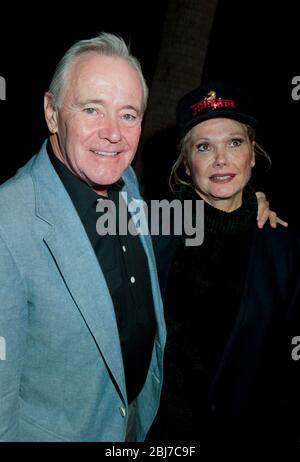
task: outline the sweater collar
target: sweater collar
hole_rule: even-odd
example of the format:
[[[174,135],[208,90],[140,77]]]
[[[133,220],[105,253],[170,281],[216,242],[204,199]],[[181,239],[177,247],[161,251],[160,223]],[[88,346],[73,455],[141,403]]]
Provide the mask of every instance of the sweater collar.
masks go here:
[[[254,189],[248,184],[244,189],[243,194],[242,205],[237,209],[231,212],[227,212],[217,209],[204,201],[204,219],[205,233],[208,232],[215,234],[221,233],[229,235],[235,235],[249,230],[256,224],[257,210],[257,200]],[[178,194],[181,200],[188,199],[197,200],[201,199],[197,193],[191,187],[183,187]]]

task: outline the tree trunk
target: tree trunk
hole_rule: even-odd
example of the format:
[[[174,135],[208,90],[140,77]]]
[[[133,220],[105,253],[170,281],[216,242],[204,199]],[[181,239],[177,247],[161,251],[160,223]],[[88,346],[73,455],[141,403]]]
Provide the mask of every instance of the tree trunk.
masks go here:
[[[164,133],[174,127],[176,103],[183,94],[200,84],[210,32],[218,0],[169,0],[160,50],[158,56],[157,64],[150,90],[150,95],[148,107],[145,117],[141,143],[135,166],[142,183],[144,179],[143,172],[145,168],[144,161],[145,155],[144,148],[149,141],[160,133]],[[163,145],[160,149],[158,144],[158,150],[163,151]]]

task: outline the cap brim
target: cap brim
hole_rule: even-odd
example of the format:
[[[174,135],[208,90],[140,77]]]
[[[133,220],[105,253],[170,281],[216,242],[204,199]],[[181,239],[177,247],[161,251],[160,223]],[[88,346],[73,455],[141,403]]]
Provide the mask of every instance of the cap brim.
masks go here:
[[[210,119],[217,118],[228,118],[240,122],[244,124],[249,125],[254,128],[256,128],[258,123],[255,118],[235,111],[226,110],[224,111],[218,110],[216,113],[212,111],[208,113],[203,113],[198,115],[191,120],[190,123],[185,126],[184,130],[181,130],[180,136],[182,137],[189,132],[192,128],[200,123]]]

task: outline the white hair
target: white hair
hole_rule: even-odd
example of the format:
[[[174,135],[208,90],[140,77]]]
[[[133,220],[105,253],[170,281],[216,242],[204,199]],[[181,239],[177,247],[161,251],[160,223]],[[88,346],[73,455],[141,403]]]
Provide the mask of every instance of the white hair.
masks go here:
[[[90,39],[78,41],[70,47],[61,59],[57,66],[49,87],[49,92],[52,96],[54,106],[58,108],[61,104],[62,94],[69,77],[71,66],[78,57],[86,53],[96,52],[100,55],[124,58],[137,72],[141,80],[143,91],[143,113],[145,110],[147,105],[148,95],[148,88],[142,72],[140,62],[130,52],[129,47],[125,42],[123,38],[111,33],[102,32],[97,36]]]

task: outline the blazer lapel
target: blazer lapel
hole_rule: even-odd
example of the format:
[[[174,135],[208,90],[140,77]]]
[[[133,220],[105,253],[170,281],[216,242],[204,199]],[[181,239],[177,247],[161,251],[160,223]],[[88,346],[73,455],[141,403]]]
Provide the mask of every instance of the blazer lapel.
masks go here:
[[[105,279],[84,228],[69,196],[53,168],[46,152],[44,145],[33,167],[33,179],[35,184],[36,198],[36,212],[39,218],[47,222],[49,226],[48,231],[44,237],[44,241],[56,263],[67,288],[74,301],[74,305],[81,313],[92,335],[96,342],[103,357],[118,385],[122,394],[126,397],[125,379],[120,344],[118,340],[119,336],[113,305]]]

